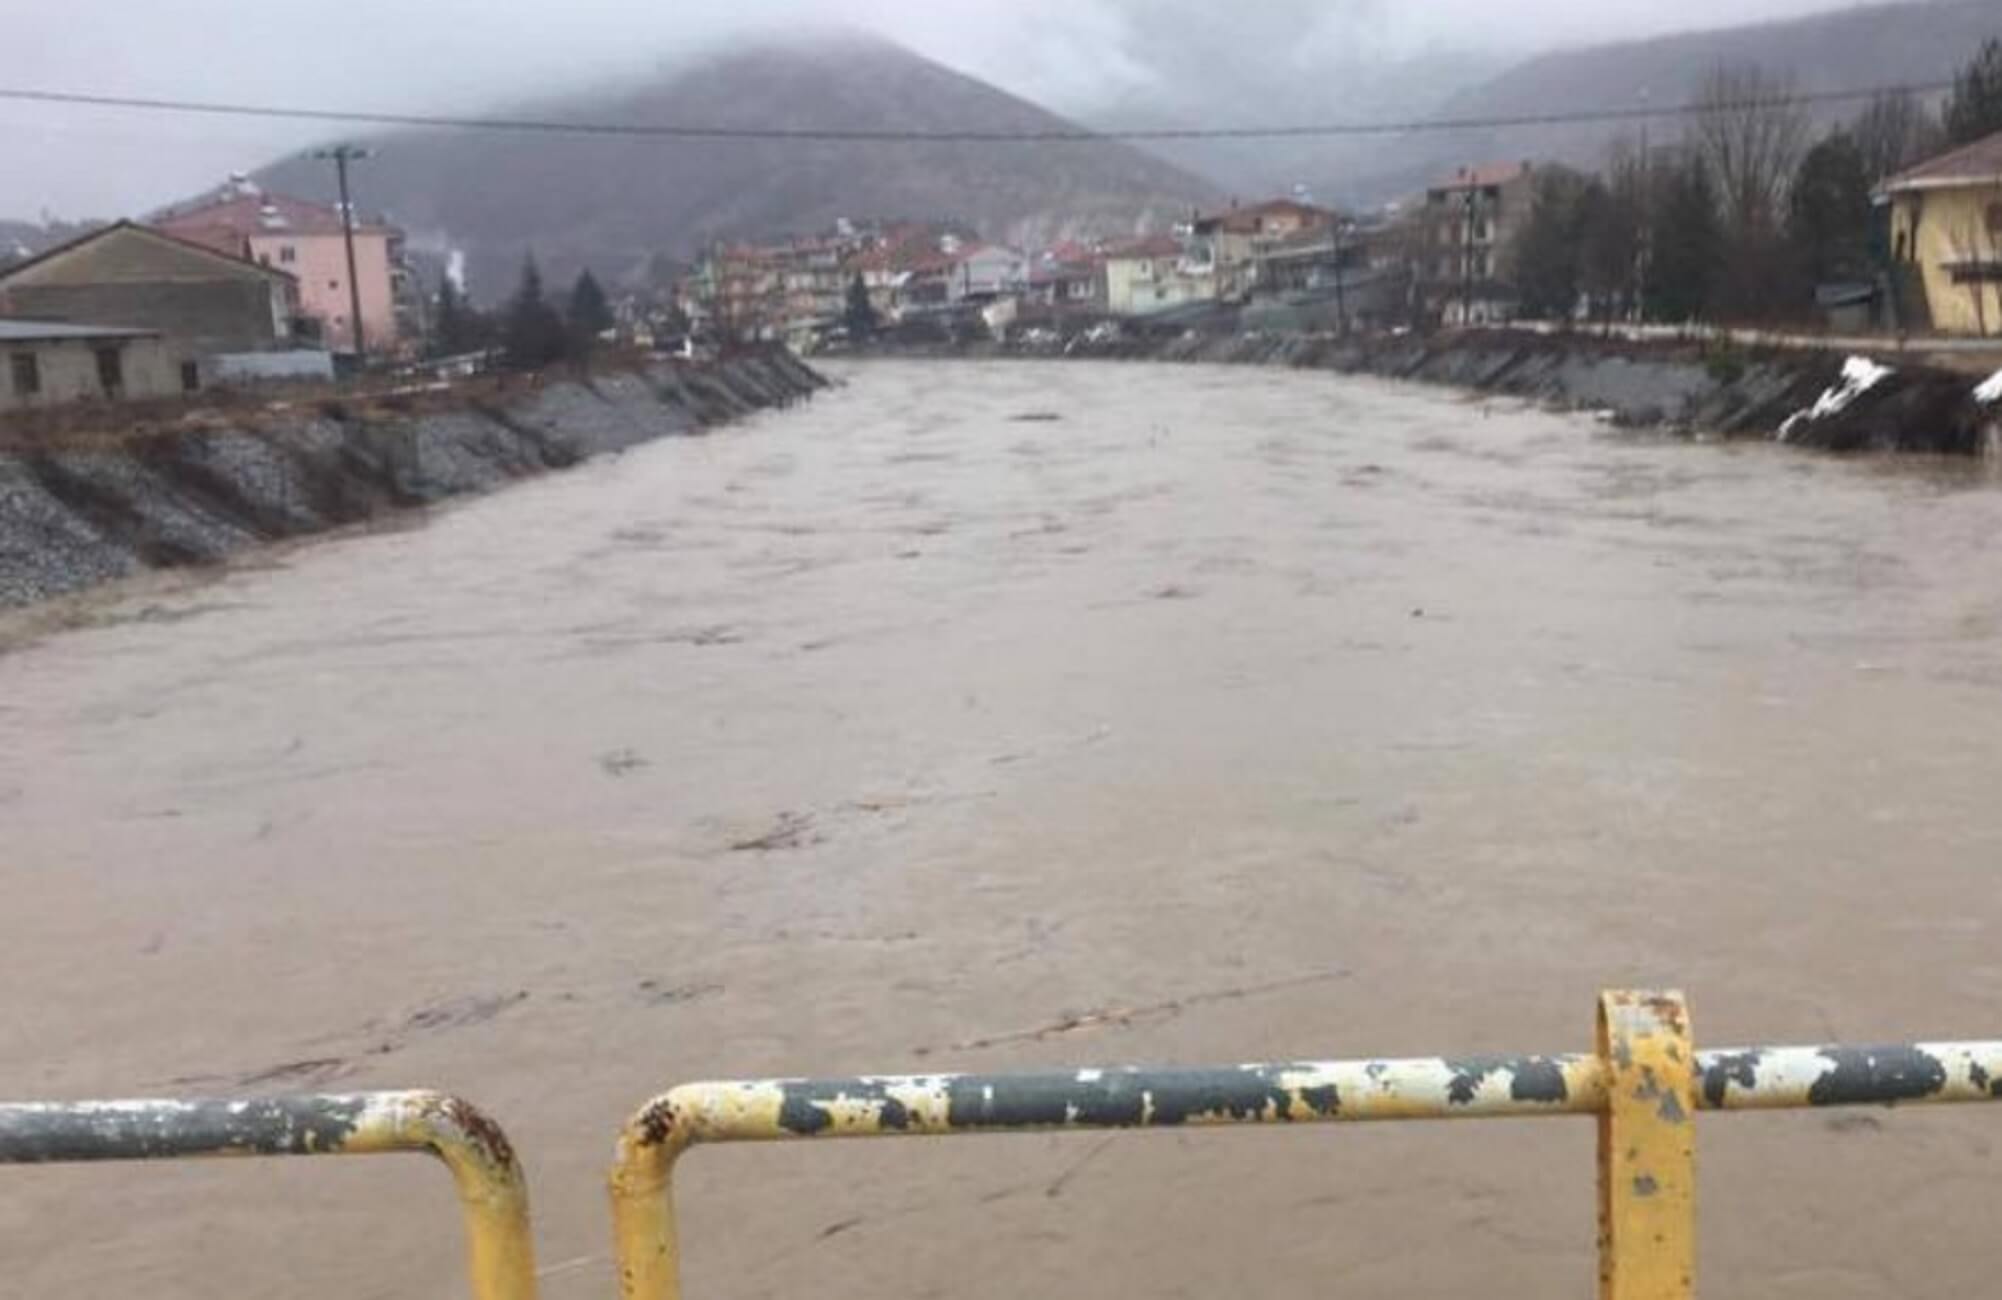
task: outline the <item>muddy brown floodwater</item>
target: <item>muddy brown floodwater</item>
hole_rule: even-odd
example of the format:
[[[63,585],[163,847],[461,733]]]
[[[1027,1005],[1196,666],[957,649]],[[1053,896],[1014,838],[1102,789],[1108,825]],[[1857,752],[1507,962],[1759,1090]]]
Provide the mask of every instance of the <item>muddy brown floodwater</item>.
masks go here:
[[[664,1086],[698,1077],[1586,1048],[1601,985],[1684,986],[1701,1043],[1991,1036],[2000,1031],[2002,493],[1971,469],[1638,439],[1578,418],[1323,374],[1127,365],[883,363],[839,371],[846,388],[700,439],[665,441],[436,514],[422,527],[311,544],[207,582],[134,588],[100,599],[91,625],[0,655],[0,1090],[14,1099],[430,1086],[466,1093],[505,1121],[531,1170],[547,1296],[614,1295],[602,1179],[620,1118]],[[690,1297],[1583,1295],[1592,1282],[1593,1126],[1556,1122],[1027,1137],[699,1151],[682,1172]],[[455,1297],[462,1289],[457,1217],[443,1173],[418,1159],[0,1171],[0,1295]],[[1980,1109],[1713,1117],[1700,1125],[1701,1268],[1710,1295],[1967,1297],[1991,1287],[2002,1114]]]

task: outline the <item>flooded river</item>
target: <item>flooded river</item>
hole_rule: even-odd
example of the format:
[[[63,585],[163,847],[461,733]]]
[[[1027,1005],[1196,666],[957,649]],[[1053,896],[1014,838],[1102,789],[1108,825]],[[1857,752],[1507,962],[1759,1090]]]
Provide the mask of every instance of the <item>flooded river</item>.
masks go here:
[[[877,364],[806,408],[597,462],[390,530],[285,550],[212,581],[141,587],[98,600],[88,625],[0,656],[0,1094],[18,1098],[431,1086],[467,1093],[506,1122],[530,1169],[549,1297],[614,1295],[602,1179],[622,1115],[666,1085],[699,1077],[1587,1048],[1601,985],[1686,987],[1700,1043],[1990,1036],[2000,1031],[2002,493],[1962,466],[1833,461],[1763,446],[1698,446],[1614,433],[1586,419],[1332,375],[1130,365]],[[1584,1295],[1593,1275],[1593,1125],[1553,1121],[720,1149],[691,1157],[682,1179],[690,1297]],[[0,1171],[0,1296],[454,1297],[463,1289],[456,1211],[443,1173],[419,1159]],[[1921,1111],[1714,1117],[1700,1126],[1702,1279],[1710,1295],[1966,1297],[1991,1284],[1998,1113]]]

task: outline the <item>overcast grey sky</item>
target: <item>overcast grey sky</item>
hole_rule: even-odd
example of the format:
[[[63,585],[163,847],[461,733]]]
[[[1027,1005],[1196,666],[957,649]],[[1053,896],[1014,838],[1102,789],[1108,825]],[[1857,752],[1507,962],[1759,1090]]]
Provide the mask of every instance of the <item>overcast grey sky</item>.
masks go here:
[[[1085,114],[1200,64],[1217,40],[1271,53],[1275,76],[1303,77],[1331,62],[1476,46],[1515,52],[1844,7],[1840,0],[1259,0],[651,0],[317,0],[0,0],[0,81],[9,87],[411,111],[477,112],[518,98],[669,62],[708,41],[750,30],[818,22],[871,27],[943,62],[1068,113]],[[0,103],[0,216],[106,216],[143,210],[323,136],[319,128],[108,110]]]

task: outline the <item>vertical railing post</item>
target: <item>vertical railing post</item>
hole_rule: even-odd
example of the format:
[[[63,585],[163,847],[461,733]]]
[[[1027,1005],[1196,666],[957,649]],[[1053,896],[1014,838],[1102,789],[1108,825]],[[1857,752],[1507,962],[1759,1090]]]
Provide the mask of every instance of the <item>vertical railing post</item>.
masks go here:
[[[1600,998],[1597,1040],[1608,1082],[1606,1107],[1598,1121],[1600,1300],[1689,1300],[1693,1292],[1694,1242],[1694,1119],[1696,1106],[1694,1060],[1686,1007],[1681,993],[1606,992]]]
[[[536,1300],[537,1283],[526,1180],[508,1137],[496,1123],[465,1100],[427,1090],[241,1099],[92,1101],[61,1103],[0,1104],[0,1166],[221,1157],[290,1157],[430,1152],[451,1171],[461,1200],[473,1300]]]
[[[677,1161],[692,1139],[691,1126],[671,1093],[655,1099],[627,1124],[618,1141],[616,1162],[610,1181],[615,1247],[622,1300],[680,1300],[680,1248],[672,1179]]]

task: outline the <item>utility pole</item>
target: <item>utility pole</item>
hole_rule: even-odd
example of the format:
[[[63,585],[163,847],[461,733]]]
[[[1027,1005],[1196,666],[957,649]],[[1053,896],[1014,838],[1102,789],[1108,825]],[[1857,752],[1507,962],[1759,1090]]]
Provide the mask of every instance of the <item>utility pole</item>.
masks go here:
[[[1348,320],[1344,292],[1344,281],[1343,247],[1346,224],[1338,220],[1334,227],[1333,244],[1333,255],[1338,326],[1338,336],[1345,338],[1348,333]]]
[[[357,368],[361,366],[365,353],[365,341],[354,238],[354,211],[349,189],[348,166],[350,162],[372,157],[372,151],[345,143],[316,151],[313,157],[324,160],[331,159],[336,167],[344,238],[351,313],[350,317],[352,341]]]
[[[1649,119],[1644,112],[1649,106],[1650,90],[1644,86],[1639,94],[1643,112],[1640,122],[1640,149],[1638,191],[1634,216],[1636,240],[1629,317],[1637,325],[1645,320],[1643,304],[1647,280],[1647,269],[1652,223],[1653,194],[1649,134]]]
[[[1479,188],[1472,183],[1474,178],[1470,171],[1469,183],[1466,193],[1462,248],[1462,312],[1461,329],[1471,328],[1471,314],[1473,270],[1474,225]]]

